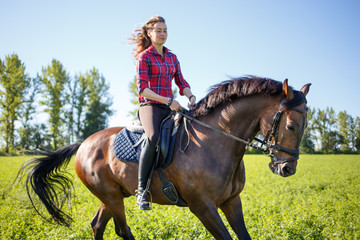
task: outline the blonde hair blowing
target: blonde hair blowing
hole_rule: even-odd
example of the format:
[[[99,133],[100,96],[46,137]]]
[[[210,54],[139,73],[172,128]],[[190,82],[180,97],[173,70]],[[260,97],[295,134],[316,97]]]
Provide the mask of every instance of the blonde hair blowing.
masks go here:
[[[148,36],[148,32],[151,31],[156,23],[161,22],[165,23],[165,19],[163,17],[159,16],[153,16],[140,28],[134,30],[132,36],[129,40],[130,43],[135,45],[133,52],[134,58],[137,60],[140,53],[147,49],[152,44],[151,41],[150,37]]]

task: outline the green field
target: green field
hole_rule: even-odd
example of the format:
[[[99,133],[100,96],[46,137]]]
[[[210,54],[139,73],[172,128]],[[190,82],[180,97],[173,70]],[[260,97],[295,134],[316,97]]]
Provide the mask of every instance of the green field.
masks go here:
[[[247,180],[244,190],[241,194],[244,211],[244,215],[248,230],[253,239],[360,239],[360,155],[301,155],[296,173],[293,177],[283,178],[272,173],[267,166],[269,159],[259,155],[245,155],[245,160]],[[72,215],[75,221],[70,228],[54,225],[43,220],[31,207],[25,191],[22,185],[18,185],[10,191],[4,191],[10,186],[23,162],[30,157],[0,157],[0,190],[1,198],[0,207],[0,239],[92,239],[92,231],[90,227],[90,222],[98,208],[100,203],[82,184],[75,174],[72,162],[67,168],[74,176],[74,184],[76,197],[73,202]],[[126,199],[126,211],[128,223],[136,239],[213,239],[199,221],[192,215],[188,209],[171,206],[161,206],[154,203],[152,211],[143,212],[136,209],[134,196]],[[113,221],[109,221],[104,239],[119,239],[115,233]],[[235,240],[235,235],[225,220],[226,224]]]

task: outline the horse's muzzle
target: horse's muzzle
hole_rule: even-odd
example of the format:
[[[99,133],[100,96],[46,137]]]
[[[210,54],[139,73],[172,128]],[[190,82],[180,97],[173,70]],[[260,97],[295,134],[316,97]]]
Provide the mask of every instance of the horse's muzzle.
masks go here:
[[[295,174],[296,170],[296,166],[295,169],[291,164],[287,162],[283,163],[279,163],[271,162],[269,163],[269,167],[273,173],[277,174],[283,177],[287,177],[292,175]]]

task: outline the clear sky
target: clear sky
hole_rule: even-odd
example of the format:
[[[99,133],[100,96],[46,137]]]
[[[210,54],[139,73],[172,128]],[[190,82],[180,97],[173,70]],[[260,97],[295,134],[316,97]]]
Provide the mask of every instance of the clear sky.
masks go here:
[[[4,59],[8,54],[16,53],[26,66],[26,71],[33,78],[54,59],[59,60],[72,77],[79,72],[84,73],[95,66],[109,82],[116,112],[110,121],[110,126],[123,125],[129,121],[128,113],[132,108],[128,85],[135,75],[135,64],[131,53],[132,47],[127,41],[134,28],[144,23],[153,15],[162,15],[166,20],[169,35],[166,46],[178,56],[185,79],[190,83],[193,92],[199,100],[205,96],[209,87],[224,80],[248,74],[271,78],[281,81],[288,77],[290,85],[297,89],[308,83],[313,83],[307,98],[309,106],[322,109],[333,107],[337,113],[345,110],[354,117],[360,116],[360,0],[303,0],[299,1],[279,0],[235,0],[231,1],[199,0],[164,1],[80,0],[44,1],[32,0],[0,0],[0,58]],[[186,106],[185,97],[179,97],[182,104]]]

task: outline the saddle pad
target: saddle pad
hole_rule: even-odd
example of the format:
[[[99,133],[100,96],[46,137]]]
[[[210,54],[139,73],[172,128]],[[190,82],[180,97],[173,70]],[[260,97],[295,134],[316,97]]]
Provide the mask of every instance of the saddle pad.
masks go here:
[[[138,163],[139,162],[137,158],[137,151],[141,144],[138,144],[134,149],[133,145],[137,143],[139,141],[143,134],[141,133],[135,132],[131,132],[125,128],[118,133],[118,134],[115,140],[114,145],[114,151],[115,155],[118,159],[126,161],[130,161]]]

